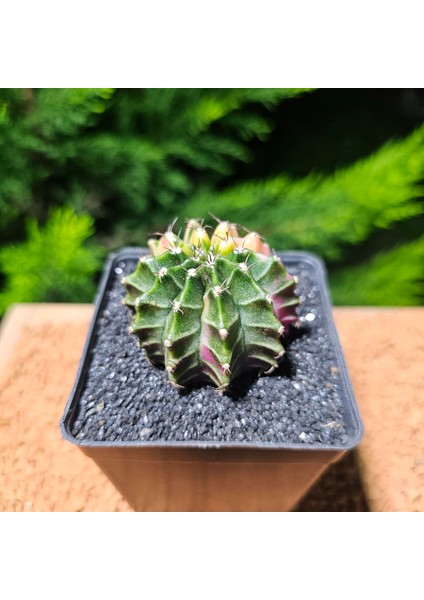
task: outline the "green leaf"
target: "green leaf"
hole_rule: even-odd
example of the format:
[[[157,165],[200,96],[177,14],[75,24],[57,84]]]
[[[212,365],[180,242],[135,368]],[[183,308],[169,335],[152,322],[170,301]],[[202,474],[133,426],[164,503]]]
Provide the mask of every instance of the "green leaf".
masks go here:
[[[208,90],[204,91],[196,104],[190,108],[189,116],[192,130],[203,131],[210,127],[215,122],[235,111],[239,110],[243,105],[254,103],[264,104],[267,108],[271,108],[284,99],[293,98],[305,92],[311,91],[311,89],[301,88],[241,88],[237,89],[215,90]]]
[[[422,204],[416,200],[423,194],[423,187],[420,182],[424,175],[424,125],[404,140],[389,142],[371,156],[360,161],[327,177],[313,174],[300,180],[294,180],[284,174],[265,180],[242,183],[217,193],[207,189],[201,190],[184,208],[184,215],[206,216],[209,210],[223,218],[241,223],[249,228],[260,231],[278,249],[302,248],[314,251],[327,258],[339,258],[347,244],[357,244],[366,239],[376,229],[387,228],[395,223],[423,213]]]
[[[31,110],[28,117],[30,127],[35,128],[45,139],[52,140],[60,136],[76,135],[82,129],[95,122],[98,115],[104,112],[108,106],[115,90],[108,88],[95,89],[83,88],[65,88],[61,89],[43,88],[32,92],[33,96],[30,104]]]
[[[387,251],[379,253],[362,264],[335,273],[330,277],[331,289],[334,303],[342,305],[380,305],[384,306],[403,305],[419,305],[423,303],[424,295],[423,285],[424,277],[424,235],[416,241],[404,244]]]
[[[93,276],[99,267],[101,254],[99,249],[85,244],[86,240],[94,233],[94,221],[88,214],[76,215],[70,207],[52,209],[46,224],[42,228],[34,219],[27,222],[27,240],[21,244],[5,247],[0,250],[0,268],[6,279],[5,289],[0,293],[0,314],[4,312],[10,304],[17,302],[63,301],[82,302],[91,302],[94,293]]]

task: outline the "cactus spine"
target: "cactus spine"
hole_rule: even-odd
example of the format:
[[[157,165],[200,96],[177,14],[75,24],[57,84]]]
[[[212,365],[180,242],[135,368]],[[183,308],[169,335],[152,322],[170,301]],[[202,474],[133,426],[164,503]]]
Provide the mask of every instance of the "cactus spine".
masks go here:
[[[153,364],[165,366],[170,383],[182,387],[197,383],[209,383],[221,390],[228,388],[232,381],[247,371],[269,374],[276,368],[284,353],[281,337],[293,323],[297,323],[296,308],[300,300],[295,294],[296,281],[287,271],[279,259],[256,232],[241,237],[236,226],[227,222],[220,221],[210,237],[202,222],[190,219],[182,237],[173,232],[173,226],[157,239],[148,240],[151,256],[142,256],[134,272],[123,280],[127,291],[123,302],[134,312],[130,332],[136,335],[148,358]]]

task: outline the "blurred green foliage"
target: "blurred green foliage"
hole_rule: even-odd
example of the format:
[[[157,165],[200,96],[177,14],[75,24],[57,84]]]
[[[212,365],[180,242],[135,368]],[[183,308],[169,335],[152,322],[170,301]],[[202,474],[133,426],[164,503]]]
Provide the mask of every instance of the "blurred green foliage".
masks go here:
[[[265,235],[276,249],[311,249],[327,261],[335,303],[357,304],[422,304],[424,286],[423,195],[424,155],[424,94],[408,90],[210,89],[0,89],[0,285],[0,312],[14,301],[90,301],[102,254],[125,245],[145,245],[148,233],[163,229],[175,216],[207,218],[209,212],[238,222]]]
[[[93,276],[100,267],[100,251],[96,248],[84,247],[84,242],[94,233],[93,220],[89,215],[76,215],[71,207],[56,208],[51,211],[46,225],[41,228],[34,219],[27,222],[27,241],[0,249],[0,268],[7,278],[7,284],[0,294],[0,314],[13,302],[55,302],[66,301],[83,302],[91,298],[94,292]]]
[[[221,192],[205,187],[187,203],[183,210],[186,216],[198,213],[205,214],[210,206],[216,203],[227,218],[259,230],[275,247],[294,248],[305,248],[313,251],[328,259],[339,259],[346,244],[358,244],[367,239],[375,229],[388,227],[397,222],[422,214],[422,205],[415,200],[424,191],[419,182],[424,174],[424,125],[400,142],[389,142],[369,157],[327,176],[312,174],[296,181],[283,173],[271,178],[246,182],[228,187]]]

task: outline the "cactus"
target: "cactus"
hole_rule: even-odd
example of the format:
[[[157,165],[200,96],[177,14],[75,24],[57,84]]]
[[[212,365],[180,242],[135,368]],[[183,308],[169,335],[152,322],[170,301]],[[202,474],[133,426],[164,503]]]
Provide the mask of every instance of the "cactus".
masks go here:
[[[296,307],[300,300],[295,294],[296,281],[286,270],[278,256],[274,254],[258,234],[253,232],[240,236],[236,225],[220,221],[210,237],[202,222],[190,219],[182,236],[173,233],[174,222],[160,238],[147,241],[152,255],[141,257],[136,269],[123,280],[127,292],[122,302],[132,310],[133,316],[130,332],[136,335],[151,364],[165,366],[170,382],[178,387],[184,387],[199,383],[211,384],[221,390],[226,390],[236,378],[247,372],[269,374],[277,367],[284,353],[281,337],[292,324],[297,324]]]

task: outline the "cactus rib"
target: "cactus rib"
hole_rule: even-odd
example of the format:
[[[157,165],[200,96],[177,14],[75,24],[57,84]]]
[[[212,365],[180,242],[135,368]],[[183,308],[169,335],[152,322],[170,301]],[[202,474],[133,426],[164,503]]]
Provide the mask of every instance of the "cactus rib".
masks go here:
[[[127,292],[123,301],[133,313],[131,332],[136,335],[149,360],[166,368],[170,382],[179,387],[200,383],[210,384],[221,390],[227,389],[236,378],[250,371],[260,374],[270,373],[276,368],[284,353],[280,335],[297,322],[296,307],[300,302],[295,292],[296,282],[258,234],[250,232],[243,237],[239,236],[237,226],[227,222],[219,222],[210,238],[202,222],[192,219],[188,222],[182,237],[174,233],[171,226],[165,234],[148,242],[152,255],[141,258],[134,272],[125,278],[124,283]]]

